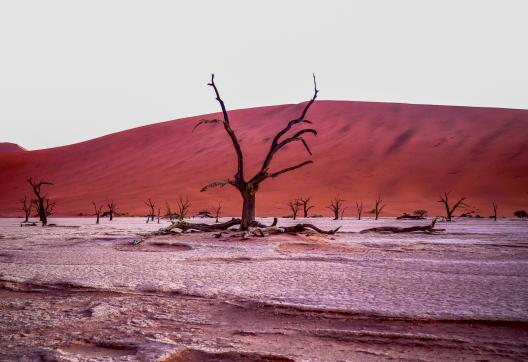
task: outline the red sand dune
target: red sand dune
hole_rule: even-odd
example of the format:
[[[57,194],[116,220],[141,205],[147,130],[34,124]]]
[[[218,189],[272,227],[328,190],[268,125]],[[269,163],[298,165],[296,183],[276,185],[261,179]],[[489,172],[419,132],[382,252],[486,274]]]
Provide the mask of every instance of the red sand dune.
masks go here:
[[[469,204],[479,209],[483,215],[489,215],[493,200],[499,203],[499,214],[511,216],[513,210],[528,207],[528,110],[521,110],[336,101],[317,101],[309,112],[308,116],[320,134],[316,137],[308,136],[315,163],[294,172],[264,182],[257,195],[257,214],[262,215],[288,215],[286,202],[299,195],[312,196],[316,206],[313,213],[330,214],[325,207],[337,192],[348,201],[348,216],[355,213],[354,200],[363,200],[366,209],[371,209],[375,198],[380,191],[387,205],[386,216],[422,208],[435,215],[444,212],[437,200],[442,191],[451,191],[453,196],[467,196]],[[235,168],[235,156],[228,138],[220,125],[204,125],[191,132],[200,116],[149,125],[109,135],[77,144],[43,150],[0,154],[0,214],[4,216],[20,215],[18,199],[31,192],[26,180],[30,176],[52,181],[55,185],[45,189],[57,203],[57,213],[63,215],[92,214],[91,201],[115,200],[120,211],[138,215],[146,214],[145,200],[150,196],[162,207],[166,199],[174,204],[179,195],[188,195],[193,203],[193,212],[212,206],[219,200],[223,200],[226,215],[239,215],[241,200],[236,190],[230,186],[201,193],[199,188],[210,182],[233,176]],[[302,109],[303,104],[296,104],[231,111],[232,125],[241,141],[249,170],[257,170],[269,146],[270,138]],[[301,144],[291,144],[272,164],[272,171],[310,158]]]
[[[21,152],[26,151],[25,149],[17,144],[6,142],[0,142],[0,154],[17,152]]]

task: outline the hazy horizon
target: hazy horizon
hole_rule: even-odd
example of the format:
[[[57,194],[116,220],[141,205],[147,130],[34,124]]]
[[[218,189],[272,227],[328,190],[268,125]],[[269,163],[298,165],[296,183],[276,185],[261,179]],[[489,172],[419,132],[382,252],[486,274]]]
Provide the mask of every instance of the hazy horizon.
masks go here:
[[[301,102],[312,95],[311,73],[316,72],[322,100],[342,100],[528,109],[528,95],[525,91],[528,75],[525,69],[528,59],[528,25],[524,20],[528,4],[514,1],[481,2],[477,1],[429,3],[418,1],[324,2],[296,1],[255,4],[239,1],[186,4],[115,1],[111,3],[99,1],[79,4],[62,1],[39,2],[28,1],[0,5],[0,26],[3,36],[3,57],[0,64],[0,142],[14,142],[28,149],[48,148],[79,142],[137,126],[219,111],[212,92],[206,85],[212,71],[229,110]]]

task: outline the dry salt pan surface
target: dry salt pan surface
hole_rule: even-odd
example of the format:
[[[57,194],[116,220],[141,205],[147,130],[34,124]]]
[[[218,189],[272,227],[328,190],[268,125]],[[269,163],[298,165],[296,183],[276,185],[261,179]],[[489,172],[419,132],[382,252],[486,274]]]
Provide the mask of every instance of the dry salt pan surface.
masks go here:
[[[143,218],[118,218],[95,225],[93,219],[66,218],[51,220],[57,227],[20,227],[20,219],[0,219],[0,360],[129,361],[306,361],[411,359],[417,360],[519,360],[528,358],[528,222],[520,220],[459,219],[452,223],[439,223],[447,231],[440,235],[412,234],[358,234],[361,229],[378,226],[404,226],[427,224],[431,221],[309,219],[317,226],[328,229],[343,225],[335,236],[303,235],[278,235],[241,241],[238,233],[226,232],[218,238],[211,232],[152,237],[139,245],[130,245],[138,234],[156,230],[169,222],[146,224]],[[279,219],[279,225],[293,224],[293,220]]]

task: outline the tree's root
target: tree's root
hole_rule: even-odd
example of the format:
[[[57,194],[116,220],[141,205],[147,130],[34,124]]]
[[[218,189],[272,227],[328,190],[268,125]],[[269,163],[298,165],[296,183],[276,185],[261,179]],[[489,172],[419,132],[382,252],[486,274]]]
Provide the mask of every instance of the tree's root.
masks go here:
[[[390,227],[392,226],[370,228],[360,231],[360,233],[378,232],[381,233],[404,233],[421,232],[431,234],[438,232],[442,232],[446,229],[435,229],[434,227],[437,221],[437,218],[434,218],[430,225],[424,226],[400,227]]]
[[[184,232],[208,232],[221,231],[213,235],[218,238],[222,235],[222,231],[225,231],[234,226],[241,224],[241,219],[237,218],[233,218],[227,222],[214,224],[194,223],[189,223],[185,221],[178,221],[169,226],[150,233],[141,235],[141,238],[133,241],[133,244],[136,245],[151,237],[159,235],[165,235]],[[274,218],[272,225],[268,226],[256,221],[252,222],[248,230],[242,234],[243,239],[247,239],[251,236],[256,236],[263,237],[267,234],[288,233],[295,234],[311,230],[323,234],[335,234],[340,228],[327,231],[321,229],[311,224],[298,224],[293,226],[277,227],[277,218]]]

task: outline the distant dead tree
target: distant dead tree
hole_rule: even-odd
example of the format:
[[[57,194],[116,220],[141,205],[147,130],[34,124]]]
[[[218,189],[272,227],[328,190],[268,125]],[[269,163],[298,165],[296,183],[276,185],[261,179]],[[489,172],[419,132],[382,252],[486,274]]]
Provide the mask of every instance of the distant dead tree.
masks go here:
[[[333,212],[334,216],[334,220],[339,220],[340,215],[343,209],[343,204],[345,200],[341,199],[339,194],[337,194],[331,202],[329,206],[326,207],[331,210]]]
[[[223,202],[219,201],[216,206],[215,206],[212,208],[215,219],[215,222],[218,223],[220,215],[222,208],[222,203]]]
[[[161,208],[158,208],[157,217],[157,222],[159,225],[160,221],[160,218]]]
[[[154,221],[155,209],[155,202],[150,199],[152,198],[149,198],[145,203],[145,204],[148,208],[147,220],[147,224],[149,220],[152,221]]]
[[[303,216],[305,218],[309,217],[308,216],[309,210],[310,210],[315,207],[314,205],[310,205],[310,203],[311,197],[301,197],[297,200],[302,204]]]
[[[379,220],[379,216],[385,207],[387,205],[382,205],[381,193],[380,195],[379,193],[378,197],[375,202],[375,206],[371,213],[375,214],[375,220]]]
[[[172,223],[174,219],[174,215],[171,209],[170,205],[168,201],[166,201],[165,204],[166,212],[165,217],[168,217],[171,223]]]
[[[346,211],[347,207],[343,207],[340,213],[340,219],[343,220],[345,209]]]
[[[116,206],[113,200],[107,204],[108,210],[109,220],[112,221],[113,219],[114,213],[115,215]]]
[[[250,180],[245,179],[244,159],[242,150],[238,139],[231,126],[227,110],[214,81],[214,73],[208,85],[213,88],[218,102],[222,111],[223,119],[205,119],[200,121],[195,128],[203,124],[222,124],[231,141],[237,157],[237,170],[233,178],[214,182],[205,186],[200,190],[203,192],[208,190],[209,188],[230,185],[234,186],[240,193],[243,199],[242,214],[240,230],[246,231],[255,220],[255,214],[256,194],[259,188],[261,182],[269,178],[274,178],[302,167],[314,162],[310,160],[273,172],[269,170],[271,162],[276,153],[292,142],[300,142],[306,149],[311,156],[311,151],[302,135],[310,133],[317,136],[316,130],[312,128],[303,128],[287,138],[285,135],[293,126],[303,123],[312,124],[309,120],[305,119],[307,112],[316,99],[318,92],[315,76],[313,76],[314,86],[314,94],[312,98],[304,107],[299,117],[288,122],[286,126],[277,133],[273,139],[269,150],[260,169]]]
[[[96,218],[96,224],[99,224],[100,218],[100,216],[102,212],[103,205],[97,206],[95,202],[92,202],[92,206],[93,205]]]
[[[466,198],[465,196],[461,198],[452,205],[454,206],[450,206],[449,201],[449,194],[448,192],[444,192],[444,194],[440,196],[440,200],[438,202],[444,204],[446,211],[446,220],[448,221],[452,221],[452,217],[455,210],[460,207],[465,206],[464,200],[465,202]]]
[[[512,214],[517,217],[523,219],[523,218],[527,218],[528,217],[528,213],[524,210],[517,210]]]
[[[27,181],[31,186],[33,190],[35,197],[32,202],[36,210],[38,216],[42,224],[42,226],[46,226],[48,217],[51,215],[55,206],[55,203],[50,201],[50,200],[47,196],[42,194],[41,187],[44,185],[53,185],[53,183],[46,181],[42,180],[37,182],[30,178]]]
[[[358,216],[358,220],[361,220],[362,215],[363,211],[363,202],[361,201],[358,203],[356,200],[356,208]]]
[[[494,202],[492,202],[493,209],[493,213],[492,218],[495,220],[493,221],[497,221],[497,217],[498,205]]]
[[[294,200],[287,203],[289,204],[287,204],[290,209],[292,213],[292,219],[296,221],[297,215],[302,205],[301,202],[297,199]]]
[[[187,195],[184,199],[183,196],[179,196],[179,199],[177,200],[178,214],[178,219],[180,220],[184,220],[187,216],[188,215],[191,204],[192,203],[188,200],[188,196]]]
[[[24,195],[24,198],[20,200],[21,205],[22,203],[22,207],[21,211],[23,211],[25,216],[24,224],[29,222],[29,218],[31,215],[31,211],[33,207],[33,204],[31,200],[28,200],[26,195]]]

